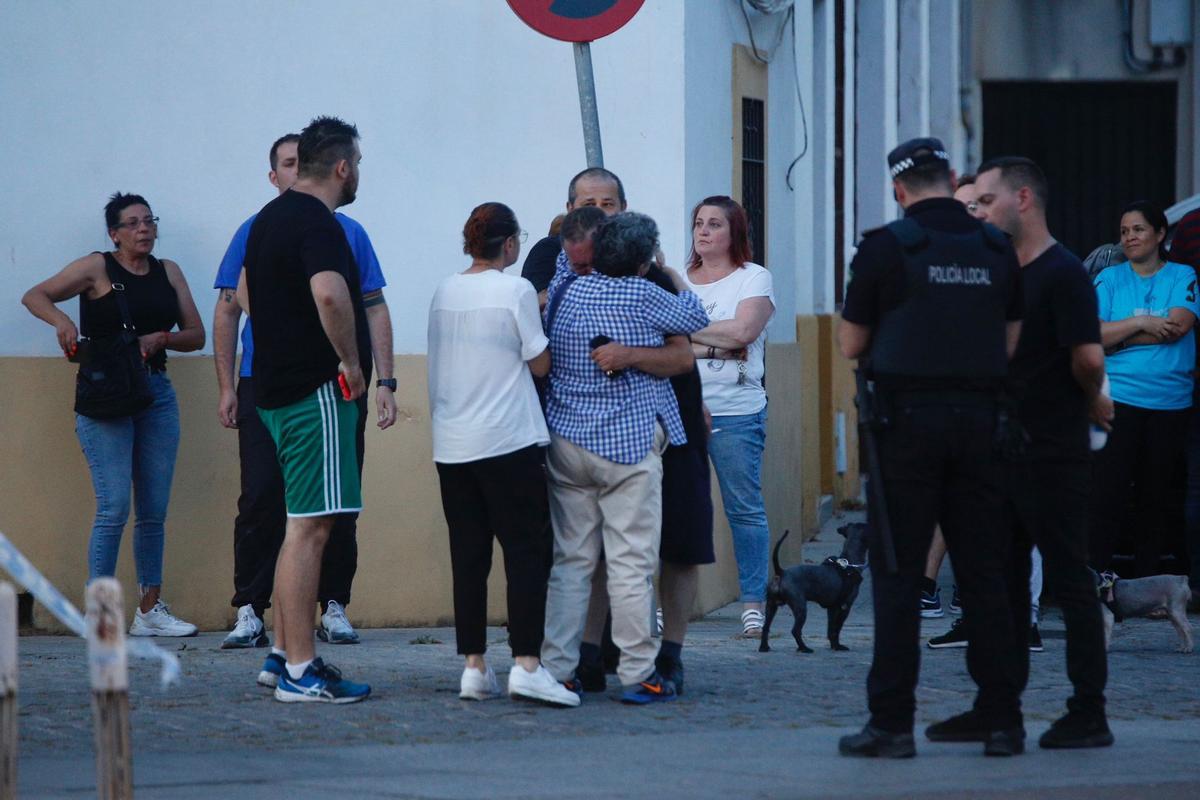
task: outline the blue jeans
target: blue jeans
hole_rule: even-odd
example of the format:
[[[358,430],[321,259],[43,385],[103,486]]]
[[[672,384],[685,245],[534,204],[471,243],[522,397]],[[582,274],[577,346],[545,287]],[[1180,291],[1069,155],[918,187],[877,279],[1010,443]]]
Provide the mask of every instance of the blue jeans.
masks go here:
[[[714,416],[713,431],[708,443],[708,450],[718,478],[725,514],[731,529],[738,570],[741,603],[764,602],[766,593],[770,538],[761,485],[761,468],[764,449],[767,410],[765,406],[759,413],[744,415]]]
[[[180,435],[179,413],[174,388],[164,371],[150,376],[154,400],[150,407],[130,417],[102,421],[76,414],[76,431],[89,467],[96,497],[96,513],[89,545],[89,580],[114,574],[123,531],[129,515],[132,489],[136,510],[134,533],[134,553],[138,582],[141,587],[161,586],[164,542],[164,526]]]

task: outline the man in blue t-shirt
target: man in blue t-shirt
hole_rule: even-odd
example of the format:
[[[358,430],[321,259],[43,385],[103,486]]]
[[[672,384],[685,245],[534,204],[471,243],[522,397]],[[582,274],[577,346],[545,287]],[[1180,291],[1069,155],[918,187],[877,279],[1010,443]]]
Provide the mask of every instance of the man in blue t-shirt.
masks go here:
[[[221,648],[265,647],[268,643],[262,619],[265,609],[270,607],[276,560],[285,532],[284,486],[273,441],[255,410],[252,369],[253,343],[251,320],[247,319],[241,335],[242,359],[235,389],[234,372],[241,309],[235,295],[254,215],[238,228],[221,262],[214,285],[219,292],[213,320],[213,343],[220,396],[218,414],[222,426],[238,429],[241,487],[234,527],[234,593],[231,604],[239,610],[237,622]],[[385,430],[395,422],[396,413],[391,320],[382,290],[386,286],[378,260],[365,230],[354,220],[338,212],[335,216],[343,230],[358,267],[371,344],[371,354],[361,353],[364,377],[369,383],[372,357],[378,376],[376,399],[378,427]],[[339,514],[323,556],[318,598],[322,612],[322,626],[317,636],[333,644],[356,643],[359,638],[345,616],[357,563],[356,514]],[[269,179],[282,195],[296,182],[298,173],[298,134],[286,134],[271,145]],[[363,465],[366,404],[366,394],[360,400],[357,434],[358,465],[360,473]],[[273,684],[277,674],[265,667],[258,681]]]

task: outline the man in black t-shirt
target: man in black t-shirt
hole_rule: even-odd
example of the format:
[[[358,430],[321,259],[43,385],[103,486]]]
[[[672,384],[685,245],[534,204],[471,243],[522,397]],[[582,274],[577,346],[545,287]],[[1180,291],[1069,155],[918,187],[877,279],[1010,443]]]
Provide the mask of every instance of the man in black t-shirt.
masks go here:
[[[1027,158],[1005,157],[984,162],[976,180],[978,214],[1011,235],[1021,265],[1027,313],[1016,353],[1010,365],[1012,387],[1018,402],[1018,415],[1030,438],[1027,457],[1012,466],[1008,490],[1008,514],[1015,539],[1009,573],[1014,622],[1020,636],[1029,610],[1028,578],[1030,545],[1037,545],[1042,555],[1044,572],[1056,588],[1067,631],[1067,671],[1074,688],[1067,712],[1039,739],[1042,748],[1104,747],[1114,742],[1106,721],[1104,692],[1107,674],[1102,619],[1094,579],[1087,567],[1088,539],[1088,498],[1091,470],[1089,451],[1089,420],[1107,430],[1113,417],[1113,403],[1101,390],[1105,373],[1096,295],[1081,261],[1051,237],[1046,224],[1047,182],[1040,168]],[[1024,678],[1028,678],[1028,655],[1024,656]]]
[[[357,268],[334,209],[355,200],[361,156],[356,128],[335,118],[319,117],[303,130],[298,144],[299,180],[259,212],[247,239],[244,276],[248,311],[253,319],[255,395],[258,412],[274,441],[284,480],[287,527],[276,570],[275,647],[286,652],[286,663],[274,693],[277,701],[347,703],[365,699],[370,686],[350,682],[314,655],[311,609],[316,600],[322,553],[337,516],[362,510],[355,438],[359,398],[365,390],[363,361],[370,356],[370,342]]]
[[[623,184],[615,173],[600,167],[594,167],[583,170],[573,177],[569,184],[566,208],[568,213],[576,208],[591,206],[597,207],[609,216],[625,211],[627,206]],[[522,267],[522,276],[532,283],[543,305],[546,300],[546,291],[555,273],[556,262],[562,247],[562,238],[557,235],[551,235],[542,239],[532,247]]]

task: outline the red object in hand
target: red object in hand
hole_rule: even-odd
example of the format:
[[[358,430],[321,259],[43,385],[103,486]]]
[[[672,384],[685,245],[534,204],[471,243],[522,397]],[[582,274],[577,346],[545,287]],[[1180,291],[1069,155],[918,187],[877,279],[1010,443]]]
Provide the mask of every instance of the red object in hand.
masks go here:
[[[338,382],[344,399],[348,401],[351,400],[351,391],[344,374],[339,373]]]

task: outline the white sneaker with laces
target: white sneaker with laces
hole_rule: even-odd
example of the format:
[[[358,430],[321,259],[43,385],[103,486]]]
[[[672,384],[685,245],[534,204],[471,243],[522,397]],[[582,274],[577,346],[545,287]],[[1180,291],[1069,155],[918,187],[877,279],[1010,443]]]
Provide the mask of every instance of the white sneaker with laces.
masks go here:
[[[493,669],[489,666],[485,672],[469,667],[464,668],[460,682],[460,699],[469,700],[487,700],[499,698],[501,694],[499,684]]]
[[[237,621],[234,627],[221,643],[221,649],[236,649],[262,647],[268,644],[267,638],[262,620],[257,616],[252,605],[247,604],[239,608]]]
[[[511,697],[525,699],[561,707],[576,707],[580,705],[581,700],[578,694],[569,690],[559,682],[541,664],[532,674],[518,664],[514,664],[508,676],[508,693]]]
[[[321,628],[317,631],[318,638],[331,644],[359,644],[359,636],[347,619],[343,606],[336,601],[330,600],[327,604],[327,608],[321,618]]]
[[[168,606],[160,598],[151,610],[144,613],[139,609],[135,609],[135,616],[128,633],[131,636],[190,637],[196,635],[198,629],[195,625],[183,621],[171,614]]]

